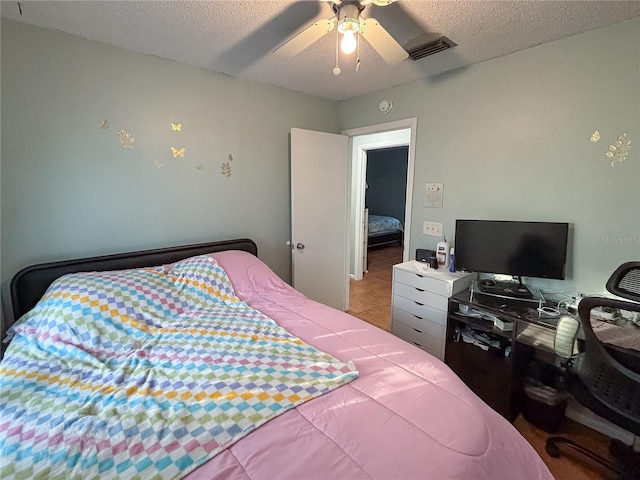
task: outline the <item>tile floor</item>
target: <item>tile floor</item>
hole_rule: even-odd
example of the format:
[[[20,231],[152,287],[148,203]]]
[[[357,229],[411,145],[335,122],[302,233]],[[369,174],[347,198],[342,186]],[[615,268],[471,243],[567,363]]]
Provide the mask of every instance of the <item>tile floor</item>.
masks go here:
[[[402,247],[397,246],[373,249],[368,252],[368,272],[364,274],[364,278],[359,281],[350,280],[350,292],[349,313],[386,331],[390,331],[391,319],[391,301],[392,265],[402,262]]]

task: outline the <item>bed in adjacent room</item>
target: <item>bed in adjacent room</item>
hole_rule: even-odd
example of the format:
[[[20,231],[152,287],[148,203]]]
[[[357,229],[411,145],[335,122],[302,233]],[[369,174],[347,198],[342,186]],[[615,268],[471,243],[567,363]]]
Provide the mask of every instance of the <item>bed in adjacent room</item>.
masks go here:
[[[26,268],[12,282],[13,308],[19,319],[10,330],[11,341],[0,366],[0,477],[5,478],[50,478],[331,479],[464,479],[553,479],[542,460],[512,425],[481,401],[444,363],[420,349],[358,319],[307,298],[277,277],[259,258],[252,240],[239,240],[54,263]]]
[[[402,245],[403,241],[403,226],[401,221],[397,218],[390,216],[371,214],[368,215],[368,229],[367,227],[368,248],[378,247],[397,244]]]

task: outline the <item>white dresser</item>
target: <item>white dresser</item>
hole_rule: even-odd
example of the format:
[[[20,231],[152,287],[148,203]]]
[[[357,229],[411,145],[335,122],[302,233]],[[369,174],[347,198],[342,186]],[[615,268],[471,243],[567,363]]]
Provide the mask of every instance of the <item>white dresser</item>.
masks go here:
[[[392,307],[392,333],[397,336],[416,345],[440,359],[444,361],[444,355],[447,318],[448,298],[461,291],[469,289],[475,274],[467,273],[453,273],[443,270],[427,270],[425,264],[414,261],[409,261],[393,266]]]

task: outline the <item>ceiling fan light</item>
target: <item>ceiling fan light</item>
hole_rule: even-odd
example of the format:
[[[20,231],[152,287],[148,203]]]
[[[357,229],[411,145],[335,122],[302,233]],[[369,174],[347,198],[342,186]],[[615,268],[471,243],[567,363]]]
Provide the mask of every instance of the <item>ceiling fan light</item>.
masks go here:
[[[338,31],[343,34],[349,31],[353,33],[358,33],[360,28],[359,21],[359,10],[357,5],[353,4],[347,4],[340,7],[338,13]]]
[[[347,19],[340,23],[339,23],[338,27],[338,31],[343,34],[350,32],[351,33],[357,33],[359,30],[359,23],[354,19]]]
[[[343,35],[340,45],[341,51],[345,54],[350,54],[354,52],[357,46],[357,41],[355,35],[353,31],[346,31]]]

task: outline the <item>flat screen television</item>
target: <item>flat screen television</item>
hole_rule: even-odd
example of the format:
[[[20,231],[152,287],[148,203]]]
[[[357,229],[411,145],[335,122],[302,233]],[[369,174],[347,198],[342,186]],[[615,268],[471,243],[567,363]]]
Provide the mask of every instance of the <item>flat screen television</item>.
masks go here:
[[[479,220],[470,220],[458,219],[456,223],[455,240],[455,269],[477,272],[510,275],[517,278],[521,284],[520,277],[531,277],[553,279],[564,279],[567,255],[568,223]]]

